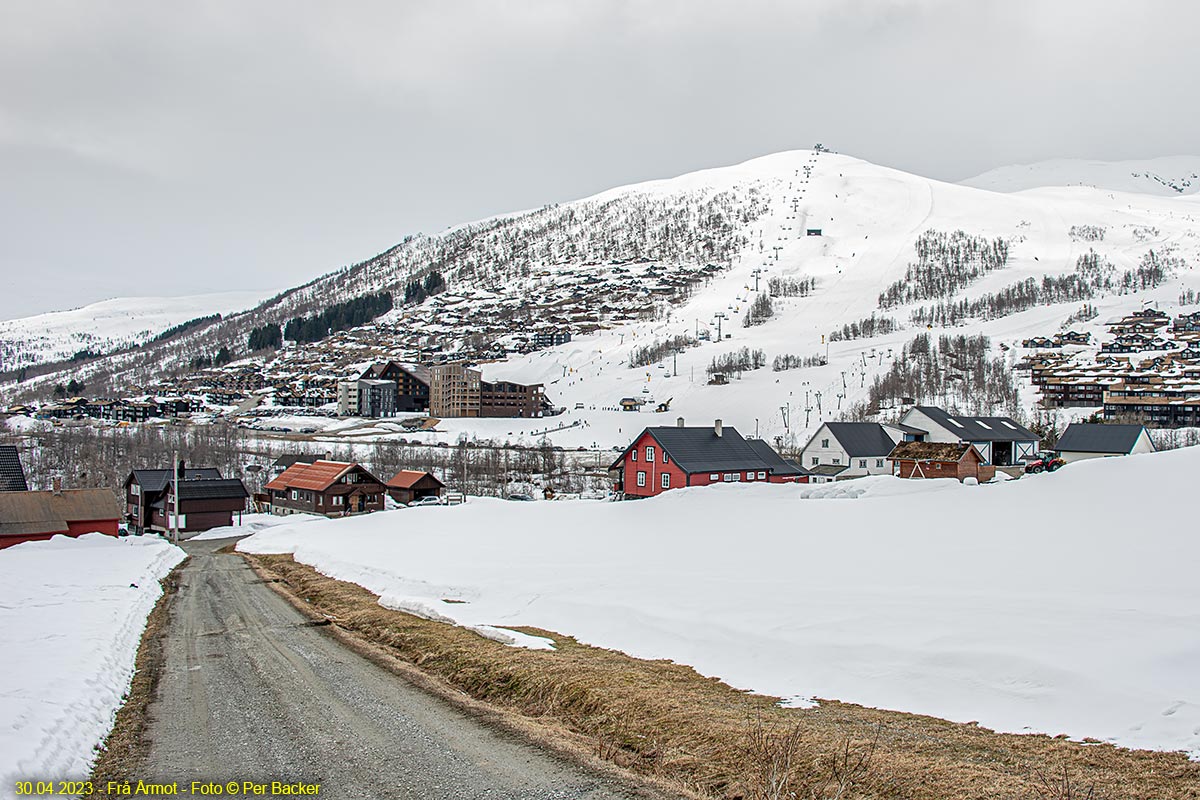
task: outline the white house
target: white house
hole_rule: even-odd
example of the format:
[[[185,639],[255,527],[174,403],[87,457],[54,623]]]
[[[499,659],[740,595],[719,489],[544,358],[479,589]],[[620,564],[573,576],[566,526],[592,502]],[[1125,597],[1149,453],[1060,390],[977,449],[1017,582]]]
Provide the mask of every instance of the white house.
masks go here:
[[[952,415],[940,408],[929,406],[915,406],[906,412],[900,421],[905,440],[950,443],[969,443],[975,446],[987,465],[1006,466],[1020,464],[1024,458],[1036,456],[1039,448],[1039,437],[1010,418]]]
[[[816,483],[881,474],[891,474],[891,467],[886,457],[903,437],[904,432],[900,427],[870,422],[830,422],[822,425],[801,451],[800,465],[809,473],[810,483]]]
[[[1057,449],[1066,463],[1087,459],[1155,452],[1156,448],[1144,426],[1135,424],[1071,423],[1058,440]]]

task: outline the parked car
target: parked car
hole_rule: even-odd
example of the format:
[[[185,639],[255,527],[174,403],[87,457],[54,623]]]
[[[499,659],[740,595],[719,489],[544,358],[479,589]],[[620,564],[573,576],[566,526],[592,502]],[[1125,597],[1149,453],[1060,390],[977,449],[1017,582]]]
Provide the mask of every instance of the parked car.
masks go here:
[[[416,498],[408,504],[411,507],[424,506],[444,505],[444,501],[440,497],[432,495]]]
[[[506,497],[507,500],[512,501],[533,501],[536,499],[534,497],[528,494],[511,494]]]

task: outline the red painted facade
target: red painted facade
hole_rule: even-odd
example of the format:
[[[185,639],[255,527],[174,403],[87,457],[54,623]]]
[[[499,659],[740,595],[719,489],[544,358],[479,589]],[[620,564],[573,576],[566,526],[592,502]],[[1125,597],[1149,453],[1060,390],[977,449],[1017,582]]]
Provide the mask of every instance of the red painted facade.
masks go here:
[[[73,537],[77,537],[87,533],[97,532],[117,537],[119,521],[115,519],[84,522],[68,522],[68,531],[55,531],[40,533],[30,533],[0,537],[0,549],[31,541],[46,541],[57,535],[65,535]]]
[[[807,482],[807,476],[785,475],[773,475],[767,470],[742,470],[734,472],[697,472],[689,474],[677,466],[650,431],[644,431],[622,457],[620,464],[621,476],[614,487],[614,491],[623,491],[625,495],[633,497],[652,497],[667,491],[687,486],[704,486],[717,483],[736,482],[757,482],[782,483]],[[668,483],[662,483],[664,474]]]

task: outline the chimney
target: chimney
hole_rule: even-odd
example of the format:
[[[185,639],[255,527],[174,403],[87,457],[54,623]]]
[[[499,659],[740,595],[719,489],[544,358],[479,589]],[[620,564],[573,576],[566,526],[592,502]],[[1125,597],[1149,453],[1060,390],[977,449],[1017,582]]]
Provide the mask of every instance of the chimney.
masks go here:
[[[328,461],[326,462],[332,461],[332,454],[330,451],[326,451],[324,455],[324,459],[322,460]]]
[[[55,496],[62,496],[62,478],[57,476],[52,478],[52,491]]]
[[[182,480],[185,478],[186,472],[186,460],[180,459],[178,463],[179,478]]]
[[[677,427],[681,428],[685,427],[685,425],[684,418],[681,416],[677,418]]]
[[[720,419],[716,419],[714,425],[714,433],[718,438],[722,437],[723,429],[722,422]]]

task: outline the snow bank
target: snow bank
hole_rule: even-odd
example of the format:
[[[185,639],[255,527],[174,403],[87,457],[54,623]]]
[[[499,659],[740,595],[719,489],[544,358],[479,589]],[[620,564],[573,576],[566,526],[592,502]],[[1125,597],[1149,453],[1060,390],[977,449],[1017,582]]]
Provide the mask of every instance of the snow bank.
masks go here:
[[[1200,449],[1078,463],[1058,472],[994,485],[967,487],[951,481],[907,482],[887,476],[862,482],[869,491],[857,499],[819,499],[811,487],[736,485],[677,490],[653,500],[623,503],[486,501],[269,529],[240,542],[239,550],[268,553],[287,552],[333,577],[360,583],[394,607],[421,608],[466,626],[537,626],[647,658],[670,658],[741,686],[802,703],[805,698],[824,697],[981,723],[994,729],[1099,738],[1127,746],[1200,752],[1200,545],[1190,511]]]
[[[76,539],[56,535],[51,541],[28,543],[0,550],[0,649],[5,655],[5,686],[0,698],[0,798],[12,797],[16,780],[47,780],[86,777],[94,759],[94,747],[105,738],[133,677],[135,657],[147,617],[162,592],[158,581],[185,557],[183,551],[155,537],[116,538],[99,534],[88,534]]]

